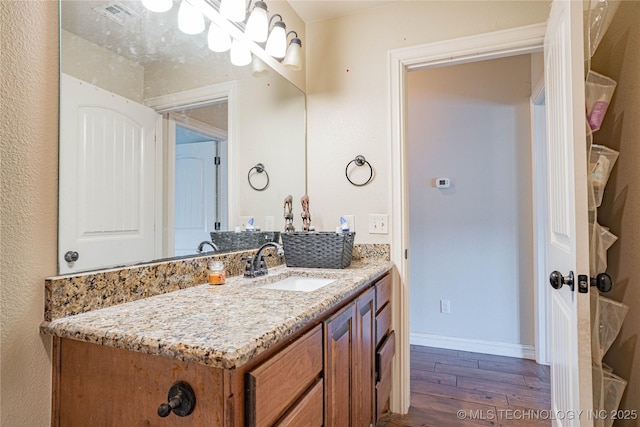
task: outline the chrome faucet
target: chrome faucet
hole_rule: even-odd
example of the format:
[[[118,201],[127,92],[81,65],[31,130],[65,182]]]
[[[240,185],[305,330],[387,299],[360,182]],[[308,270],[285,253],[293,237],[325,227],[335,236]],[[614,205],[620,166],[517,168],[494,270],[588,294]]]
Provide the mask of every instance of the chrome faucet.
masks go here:
[[[200,243],[197,248],[197,253],[199,253],[199,254],[203,252],[203,247],[206,245],[210,245],[214,252],[219,250],[218,246],[213,243],[213,242],[208,241],[204,241]]]
[[[244,260],[248,261],[248,262],[245,268],[244,277],[251,278],[266,275],[268,272],[264,256],[262,253],[266,248],[271,246],[276,248],[277,255],[283,255],[284,253],[283,247],[277,243],[273,242],[267,242],[258,249],[254,258],[245,258]]]

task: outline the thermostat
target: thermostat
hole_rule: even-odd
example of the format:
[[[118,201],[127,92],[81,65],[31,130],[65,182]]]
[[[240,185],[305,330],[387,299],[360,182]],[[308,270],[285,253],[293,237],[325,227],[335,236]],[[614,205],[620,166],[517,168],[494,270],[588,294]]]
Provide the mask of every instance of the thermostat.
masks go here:
[[[450,180],[447,178],[436,178],[435,183],[436,181],[436,188],[449,188],[450,186]]]

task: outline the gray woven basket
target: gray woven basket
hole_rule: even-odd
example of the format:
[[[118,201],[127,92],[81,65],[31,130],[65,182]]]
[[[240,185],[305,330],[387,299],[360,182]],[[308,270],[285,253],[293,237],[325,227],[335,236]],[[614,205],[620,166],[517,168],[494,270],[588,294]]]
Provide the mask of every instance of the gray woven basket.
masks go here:
[[[344,233],[326,232],[289,232],[281,234],[284,250],[285,259],[287,267],[325,268],[340,269],[348,267],[351,264],[355,232]]]

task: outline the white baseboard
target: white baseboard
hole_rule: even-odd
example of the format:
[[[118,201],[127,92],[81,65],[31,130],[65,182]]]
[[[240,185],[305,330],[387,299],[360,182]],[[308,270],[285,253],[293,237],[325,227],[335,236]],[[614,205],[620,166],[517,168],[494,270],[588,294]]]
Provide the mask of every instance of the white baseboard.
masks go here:
[[[473,352],[496,355],[529,359],[535,360],[535,355],[534,346],[472,339],[450,337],[410,332],[410,344],[447,349]]]

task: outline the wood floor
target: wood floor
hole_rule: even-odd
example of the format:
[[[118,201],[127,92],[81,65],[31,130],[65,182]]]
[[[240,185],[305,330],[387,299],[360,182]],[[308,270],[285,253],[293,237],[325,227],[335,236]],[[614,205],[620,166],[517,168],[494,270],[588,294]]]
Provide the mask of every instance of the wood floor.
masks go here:
[[[422,426],[437,427],[480,426],[531,427],[550,426],[550,393],[549,368],[528,360],[460,351],[418,346],[411,345],[411,406],[408,414],[402,416],[393,414],[380,422],[378,427],[415,427]]]

